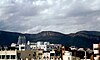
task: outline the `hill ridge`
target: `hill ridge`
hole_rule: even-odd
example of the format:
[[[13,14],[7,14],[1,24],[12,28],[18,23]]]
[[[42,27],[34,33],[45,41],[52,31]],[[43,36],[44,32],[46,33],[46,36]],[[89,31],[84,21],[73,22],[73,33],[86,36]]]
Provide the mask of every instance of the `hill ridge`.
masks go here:
[[[40,41],[47,41],[53,43],[57,43],[62,44],[67,46],[71,46],[84,47],[92,47],[92,44],[95,43],[99,43],[100,41],[100,32],[98,31],[81,31],[74,33],[68,34],[64,34],[59,32],[51,31],[43,31],[36,34],[25,34],[14,32],[4,31],[0,31],[0,45],[10,45],[12,43],[17,43],[18,37],[18,36],[23,35],[24,35],[26,36],[26,40],[29,41],[33,42]]]

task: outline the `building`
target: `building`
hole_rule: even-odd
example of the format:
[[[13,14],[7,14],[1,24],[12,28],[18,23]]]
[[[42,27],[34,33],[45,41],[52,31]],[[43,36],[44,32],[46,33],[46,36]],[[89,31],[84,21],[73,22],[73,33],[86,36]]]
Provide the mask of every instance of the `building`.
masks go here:
[[[100,60],[100,43],[98,44],[93,44],[93,48],[94,56],[94,60]]]
[[[43,54],[43,60],[50,60],[50,52],[48,51],[44,51]]]
[[[50,58],[51,60],[55,60],[55,51],[53,50],[51,51],[50,52]]]
[[[65,52],[63,56],[63,60],[80,60],[80,58],[75,56],[72,56],[72,52],[66,51]]]
[[[19,35],[17,44],[13,43],[12,42],[11,47],[15,47],[19,49],[18,50],[22,51],[29,50],[31,49],[29,44],[29,40],[26,44],[26,40],[25,36],[20,36]]]
[[[40,49],[39,51],[33,50],[26,50],[22,51],[24,50],[11,49],[7,49],[5,50],[0,50],[0,60],[40,60],[37,58],[40,58],[40,54],[41,52],[42,53],[42,55],[41,53],[41,57],[42,57],[43,52],[42,52],[41,51]],[[36,51],[38,54],[37,56]]]
[[[43,42],[39,41],[35,43],[33,43],[33,42],[29,44],[31,49],[43,49],[45,51],[52,51],[52,49],[56,49],[54,50],[61,48],[62,45],[60,44],[51,44],[48,42]]]
[[[0,53],[0,60],[18,60],[17,51],[18,50],[8,50],[10,51],[6,50],[1,50]]]

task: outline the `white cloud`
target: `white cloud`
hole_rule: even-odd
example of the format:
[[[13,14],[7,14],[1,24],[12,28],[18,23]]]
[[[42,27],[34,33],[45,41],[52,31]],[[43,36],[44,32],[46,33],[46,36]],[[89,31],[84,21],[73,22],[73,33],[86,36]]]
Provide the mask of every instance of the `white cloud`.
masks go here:
[[[100,23],[99,25],[100,19],[100,1],[98,0],[0,0],[0,30],[5,30],[9,31],[22,32],[33,33],[37,33],[41,31],[56,31],[64,33],[69,33],[78,31],[83,30],[93,30],[100,31]]]

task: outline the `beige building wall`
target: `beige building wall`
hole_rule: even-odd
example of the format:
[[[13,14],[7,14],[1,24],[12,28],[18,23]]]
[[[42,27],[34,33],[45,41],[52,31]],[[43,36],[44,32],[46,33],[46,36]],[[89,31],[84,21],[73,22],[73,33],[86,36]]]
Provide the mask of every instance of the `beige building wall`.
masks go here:
[[[31,60],[33,57],[33,51],[29,50],[24,50],[26,51],[18,51],[18,54],[20,54],[20,58],[23,60],[25,60],[27,58],[29,60]]]
[[[1,49],[0,54],[0,60],[17,60],[17,50],[8,50],[10,51],[6,50],[4,50],[2,51]]]

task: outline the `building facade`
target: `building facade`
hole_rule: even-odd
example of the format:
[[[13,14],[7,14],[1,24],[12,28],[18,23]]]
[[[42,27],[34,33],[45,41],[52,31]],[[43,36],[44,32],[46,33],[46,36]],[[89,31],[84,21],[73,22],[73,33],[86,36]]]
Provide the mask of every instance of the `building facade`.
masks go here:
[[[17,54],[17,50],[8,50],[10,51],[6,50],[1,50],[0,53],[0,60],[18,60],[18,59],[17,56],[18,58]]]
[[[94,56],[94,60],[100,60],[100,43],[98,44],[93,44],[93,48]]]

